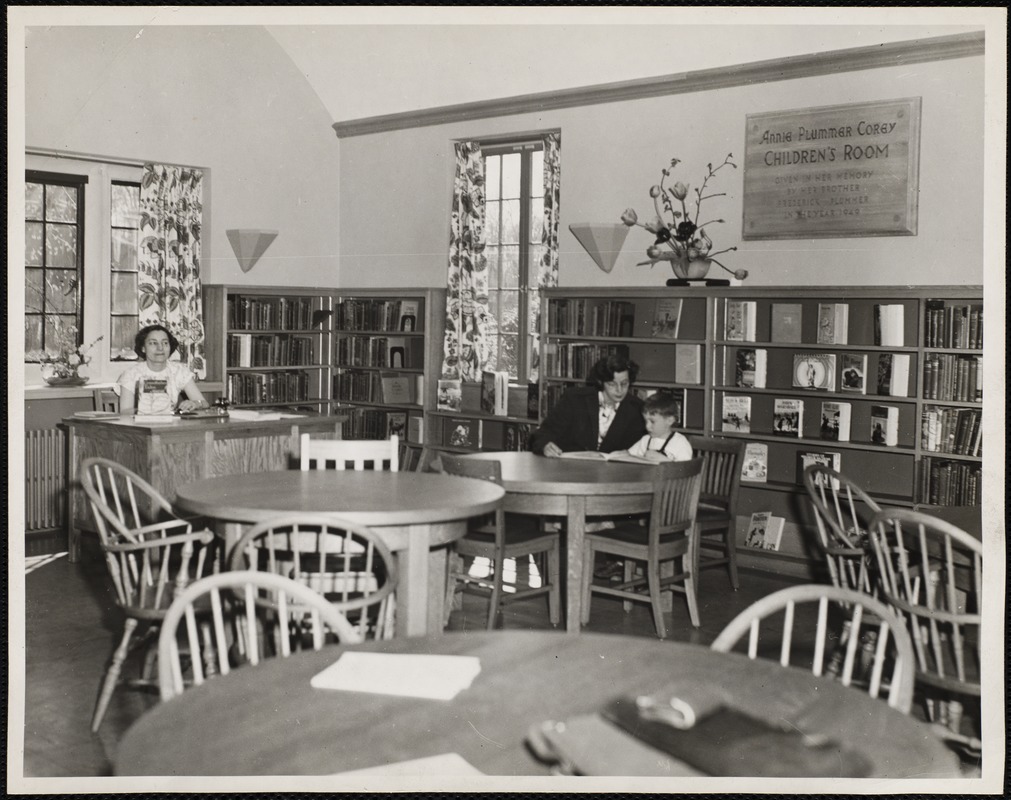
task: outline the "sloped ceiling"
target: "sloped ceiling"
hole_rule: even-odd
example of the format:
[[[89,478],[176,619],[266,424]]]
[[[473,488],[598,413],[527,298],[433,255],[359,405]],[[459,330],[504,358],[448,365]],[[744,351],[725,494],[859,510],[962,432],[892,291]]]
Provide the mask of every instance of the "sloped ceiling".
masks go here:
[[[584,24],[574,24],[305,25],[266,27],[306,78],[335,122],[491,99],[610,83],[848,48],[935,37],[978,30],[980,25],[798,25]]]

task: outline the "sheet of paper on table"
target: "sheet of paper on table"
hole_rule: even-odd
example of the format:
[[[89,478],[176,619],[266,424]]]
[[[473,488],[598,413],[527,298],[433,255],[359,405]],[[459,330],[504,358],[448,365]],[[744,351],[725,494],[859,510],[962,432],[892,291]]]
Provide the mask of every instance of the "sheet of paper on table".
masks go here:
[[[444,753],[438,755],[343,772],[333,774],[342,777],[393,776],[409,776],[413,777],[426,776],[432,777],[458,775],[480,775],[484,774],[457,753]]]
[[[422,654],[396,654],[344,652],[337,661],[312,678],[311,686],[315,688],[448,700],[470,686],[474,679],[481,671],[478,657]]]

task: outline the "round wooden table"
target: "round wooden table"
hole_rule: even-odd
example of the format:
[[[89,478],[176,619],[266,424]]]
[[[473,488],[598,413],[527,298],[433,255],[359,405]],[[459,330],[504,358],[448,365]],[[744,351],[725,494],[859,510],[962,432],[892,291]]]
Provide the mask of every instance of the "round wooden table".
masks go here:
[[[618,696],[662,691],[678,682],[720,687],[740,712],[766,719],[785,719],[805,733],[822,733],[869,758],[872,777],[958,777],[957,761],[925,724],[888,707],[886,702],[828,679],[765,660],[750,661],[742,655],[717,653],[701,646],[642,637],[595,634],[572,637],[562,632],[480,631],[417,639],[394,639],[345,648],[336,646],[271,660],[212,679],[149,711],[130,729],[120,743],[115,759],[116,775],[328,775],[454,752],[486,775],[548,775],[551,768],[529,752],[524,742],[530,727],[550,720],[562,722],[595,714]],[[344,650],[477,656],[481,670],[469,688],[447,701],[311,688],[310,678],[336,661]],[[640,771],[631,771],[628,760],[617,760],[598,774],[679,776],[700,774],[675,759],[652,757],[636,762]],[[607,738],[610,727],[602,723],[601,737]]]
[[[546,457],[527,452],[486,452],[471,454],[470,458],[498,460],[502,465],[503,485],[506,491],[504,510],[517,513],[565,517],[566,561],[566,631],[577,634],[580,629],[583,548],[587,517],[633,514],[650,511],[652,501],[654,468],[650,465]]]
[[[374,471],[310,471],[289,470],[209,478],[188,483],[177,489],[176,505],[184,511],[221,521],[227,547],[234,545],[245,527],[286,513],[331,513],[374,528],[399,561],[399,584],[397,590],[397,632],[411,637],[442,630],[446,551],[442,546],[466,535],[468,518],[495,510],[505,494],[502,488],[490,483],[433,473]]]

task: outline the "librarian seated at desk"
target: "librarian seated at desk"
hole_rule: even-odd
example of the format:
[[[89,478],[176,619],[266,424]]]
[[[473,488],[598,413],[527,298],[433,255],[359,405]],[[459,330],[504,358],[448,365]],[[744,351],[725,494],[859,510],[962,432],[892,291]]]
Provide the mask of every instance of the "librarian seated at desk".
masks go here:
[[[609,452],[629,449],[646,434],[643,412],[643,402],[630,391],[639,371],[638,364],[622,355],[611,355],[597,361],[587,374],[586,385],[568,389],[549,413],[543,423],[531,436],[531,451],[551,457],[559,457],[563,452],[594,450]]]
[[[149,325],[138,332],[135,341],[135,352],[145,361],[129,366],[117,381],[117,389],[120,396],[120,416],[173,414],[176,410],[186,412],[208,407],[207,402],[197,387],[194,374],[182,363],[168,361],[178,348],[178,341],[163,325]],[[181,394],[185,394],[186,399],[178,401]]]

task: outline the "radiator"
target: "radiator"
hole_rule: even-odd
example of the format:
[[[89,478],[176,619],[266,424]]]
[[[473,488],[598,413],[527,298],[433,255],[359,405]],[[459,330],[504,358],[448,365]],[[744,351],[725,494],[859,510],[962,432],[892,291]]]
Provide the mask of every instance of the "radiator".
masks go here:
[[[65,434],[59,428],[26,431],[25,437],[25,481],[26,487],[25,522],[27,531],[64,527],[66,465]]]

